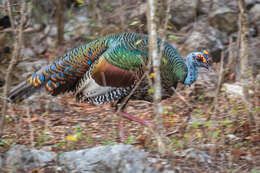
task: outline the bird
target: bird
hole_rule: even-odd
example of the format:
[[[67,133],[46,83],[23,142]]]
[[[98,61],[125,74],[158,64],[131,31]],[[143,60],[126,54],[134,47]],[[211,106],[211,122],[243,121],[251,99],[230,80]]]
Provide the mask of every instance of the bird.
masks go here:
[[[143,100],[151,102],[153,98],[150,88],[149,82],[147,78],[142,78],[149,62],[149,50],[148,35],[135,33],[120,33],[106,36],[93,41],[85,45],[75,48],[61,56],[54,59],[53,62],[33,74],[10,91],[8,96],[8,100],[13,103],[19,102],[29,97],[37,91],[45,90],[51,95],[56,96],[63,93],[72,92],[78,102],[86,102],[98,105],[115,101],[117,106],[132,93],[128,100]],[[172,96],[174,92],[171,87],[176,88],[178,83],[190,85],[196,81],[198,74],[198,68],[202,67],[207,68],[209,67],[208,51],[189,53],[186,58],[186,63],[178,52],[177,48],[159,38],[157,40],[158,49],[160,49],[162,44],[162,54],[160,70],[162,91],[162,99],[166,99]],[[121,111],[121,116],[141,123],[147,125],[149,122]]]

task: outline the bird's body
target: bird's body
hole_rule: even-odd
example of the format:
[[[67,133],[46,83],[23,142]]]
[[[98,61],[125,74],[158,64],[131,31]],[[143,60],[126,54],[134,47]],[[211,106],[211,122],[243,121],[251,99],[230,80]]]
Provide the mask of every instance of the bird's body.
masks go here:
[[[45,87],[48,92],[54,96],[66,92],[72,91],[75,95],[77,100],[83,102],[90,102],[96,104],[101,104],[106,102],[117,101],[122,99],[130,93],[142,76],[146,67],[148,60],[148,35],[132,33],[124,33],[122,34],[116,34],[104,37],[89,43],[83,46],[76,48],[62,56],[55,59],[54,62],[40,70],[12,90],[9,94],[9,99],[15,102],[25,99],[39,89]],[[162,53],[162,62],[160,67],[162,86],[162,99],[170,97],[173,93],[172,87],[176,87],[179,82],[190,85],[197,79],[197,68],[208,63],[207,53],[196,52],[187,57],[187,62],[186,64],[175,48],[168,43],[164,42]],[[152,95],[148,91],[150,87],[146,78],[143,79],[131,97],[132,99],[152,101]],[[158,38],[158,49],[160,46],[161,40]]]

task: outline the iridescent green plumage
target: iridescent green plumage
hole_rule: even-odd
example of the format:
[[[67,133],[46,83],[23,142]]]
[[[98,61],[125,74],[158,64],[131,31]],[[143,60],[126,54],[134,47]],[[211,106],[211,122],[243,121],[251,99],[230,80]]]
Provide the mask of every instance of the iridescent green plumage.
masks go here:
[[[78,99],[81,101],[88,101],[96,103],[104,103],[102,102],[117,100],[128,95],[135,84],[141,77],[148,61],[148,36],[146,35],[133,33],[124,33],[122,34],[115,34],[101,38],[72,50],[62,56],[55,59],[52,64],[40,70],[30,77],[24,82],[10,92],[9,97],[11,100],[16,101],[22,100],[30,95],[39,88],[44,87],[53,95],[65,92],[73,91]],[[175,48],[168,43],[164,42],[162,54],[161,74],[163,91],[163,98],[169,97],[173,92],[169,87],[176,87],[178,82],[184,82],[188,72],[187,66]],[[143,87],[136,91],[132,98],[138,99],[151,100],[151,96],[148,92],[149,87],[146,80],[144,80],[141,85]],[[158,39],[158,49],[162,40]]]

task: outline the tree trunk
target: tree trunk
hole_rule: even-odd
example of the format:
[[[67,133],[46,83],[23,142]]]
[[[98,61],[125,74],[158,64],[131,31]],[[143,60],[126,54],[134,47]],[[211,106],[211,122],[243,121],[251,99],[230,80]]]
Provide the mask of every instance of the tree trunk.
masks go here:
[[[166,137],[165,136],[165,132],[162,121],[162,115],[161,94],[161,85],[160,70],[161,58],[159,57],[157,43],[156,20],[155,22],[156,1],[154,0],[148,0],[147,16],[148,22],[149,42],[149,58],[151,58],[153,67],[154,79],[153,87],[154,95],[153,99],[154,103],[154,107],[156,114],[155,120],[156,124],[156,127],[155,136],[157,140],[159,152],[164,153],[166,152],[166,148],[165,141]]]
[[[64,39],[64,12],[65,8],[64,7],[64,2],[65,4],[64,0],[57,0],[56,18],[57,30],[58,31],[57,36],[57,45],[61,45],[63,43]]]
[[[239,0],[239,7],[240,11],[239,18],[240,36],[240,81],[242,83],[243,89],[243,96],[248,108],[249,120],[249,121],[251,124],[255,124],[254,115],[253,117],[252,108],[252,103],[250,102],[250,98],[248,88],[248,77],[249,79],[248,70],[248,54],[249,34],[249,28],[248,17],[244,0]]]
[[[7,70],[7,72],[5,78],[5,83],[3,91],[3,104],[1,112],[2,113],[1,117],[0,132],[0,136],[2,136],[4,128],[6,111],[7,111],[8,105],[7,99],[8,95],[8,91],[10,83],[10,76],[12,72],[17,60],[20,56],[23,43],[23,28],[25,21],[26,23],[26,18],[24,14],[26,9],[26,5],[25,0],[22,1],[20,9],[21,13],[20,26],[19,24],[18,31],[16,28],[14,24],[12,13],[11,5],[12,5],[9,0],[7,2],[7,6],[8,14],[10,19],[12,30],[14,34],[15,38],[14,46],[14,50],[12,54],[12,58]]]

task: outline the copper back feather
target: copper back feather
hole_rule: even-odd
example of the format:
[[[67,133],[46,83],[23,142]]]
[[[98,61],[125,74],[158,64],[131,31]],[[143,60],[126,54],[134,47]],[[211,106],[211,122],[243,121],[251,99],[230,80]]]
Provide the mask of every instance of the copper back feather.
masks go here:
[[[108,63],[106,59],[104,58],[102,58],[96,65],[92,72],[92,76],[95,81],[100,85],[102,86],[121,87],[128,87],[132,85],[136,79],[137,75],[137,72],[135,71],[125,70]]]

